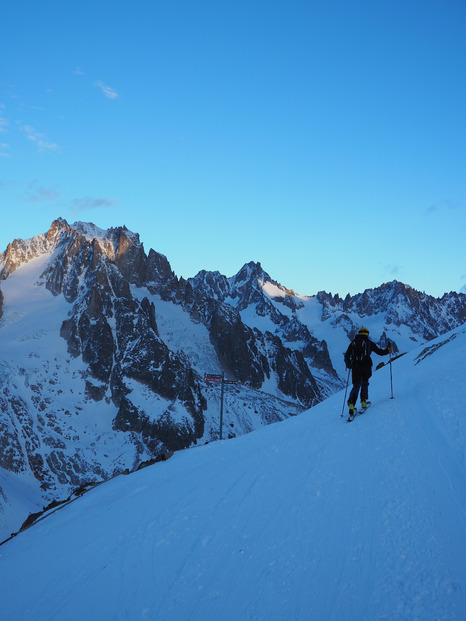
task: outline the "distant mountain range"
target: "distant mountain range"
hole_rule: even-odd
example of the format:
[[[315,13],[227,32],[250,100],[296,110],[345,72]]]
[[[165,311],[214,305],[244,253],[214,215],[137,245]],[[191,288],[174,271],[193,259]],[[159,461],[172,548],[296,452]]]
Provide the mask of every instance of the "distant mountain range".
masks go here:
[[[90,480],[100,480],[171,451],[219,438],[220,385],[203,381],[206,373],[224,374],[232,383],[225,387],[223,437],[232,437],[303,412],[344,386],[346,375],[342,354],[361,324],[369,328],[372,340],[383,346],[390,340],[395,351],[404,352],[466,322],[466,294],[448,293],[438,300],[396,281],[345,299],[322,292],[310,297],[302,297],[273,280],[258,263],[248,263],[231,279],[217,272],[201,272],[189,280],[175,276],[166,257],[151,249],[147,255],[138,235],[121,226],[104,231],[89,223],[69,224],[58,218],[47,232],[27,240],[14,240],[0,256],[0,325],[2,382],[0,392],[0,508],[8,517],[7,528],[12,528],[22,517]]]

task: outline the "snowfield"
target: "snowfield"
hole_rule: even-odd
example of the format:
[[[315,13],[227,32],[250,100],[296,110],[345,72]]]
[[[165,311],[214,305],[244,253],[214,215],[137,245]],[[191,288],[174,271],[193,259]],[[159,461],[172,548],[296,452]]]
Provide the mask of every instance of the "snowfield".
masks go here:
[[[371,409],[348,425],[341,415],[343,391],[304,414],[235,439],[215,443],[177,453],[171,459],[127,476],[116,477],[55,512],[0,547],[2,618],[15,621],[74,620],[240,621],[343,620],[462,620],[466,619],[466,426],[464,412],[466,388],[465,358],[466,330],[464,326],[393,362],[394,400],[390,399],[389,366],[375,372],[370,384]]]

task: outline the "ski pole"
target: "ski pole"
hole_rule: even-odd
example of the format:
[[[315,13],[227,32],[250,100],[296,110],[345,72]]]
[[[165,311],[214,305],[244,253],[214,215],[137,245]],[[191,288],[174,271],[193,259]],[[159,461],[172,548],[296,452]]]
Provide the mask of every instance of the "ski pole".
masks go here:
[[[389,352],[389,357],[390,371],[390,375],[391,393],[391,399],[395,398],[394,397],[393,392],[393,387],[392,368],[392,359],[391,352]],[[390,346],[390,343],[389,344]]]
[[[350,375],[351,369],[348,369],[348,373],[345,391],[345,393],[342,410],[341,417],[345,416],[344,415],[344,409],[346,401],[346,397],[348,388]]]

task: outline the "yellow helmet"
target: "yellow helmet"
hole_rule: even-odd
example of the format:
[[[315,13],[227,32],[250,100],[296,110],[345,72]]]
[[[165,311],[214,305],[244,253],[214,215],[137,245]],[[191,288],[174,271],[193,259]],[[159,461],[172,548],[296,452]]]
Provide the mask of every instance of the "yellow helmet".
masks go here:
[[[359,330],[358,334],[366,336],[369,336],[369,330],[365,327],[361,327]]]

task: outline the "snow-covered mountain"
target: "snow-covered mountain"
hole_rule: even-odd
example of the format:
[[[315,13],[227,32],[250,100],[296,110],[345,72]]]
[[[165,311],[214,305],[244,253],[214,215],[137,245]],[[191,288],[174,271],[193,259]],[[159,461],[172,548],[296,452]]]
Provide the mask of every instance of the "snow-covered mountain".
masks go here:
[[[397,359],[393,364],[394,400],[390,399],[390,370],[386,367],[374,372],[370,388],[372,408],[349,424],[340,416],[344,390],[303,414],[238,438],[178,452],[171,459],[127,476],[119,476],[47,516],[0,547],[2,574],[2,618],[20,621],[50,619],[127,620],[142,619],[203,621],[209,619],[270,621],[324,619],[343,621],[358,619],[384,620],[463,621],[466,611],[466,423],[464,414],[466,329],[465,325]]]
[[[122,227],[102,230],[89,223],[69,224],[61,218],[53,222],[48,232],[27,240],[14,240],[0,256],[0,323],[2,383],[0,390],[0,506],[3,537],[18,529],[25,517],[53,500],[65,498],[76,488],[89,481],[103,480],[170,452],[219,438],[220,386],[204,383],[204,373],[222,373],[238,384],[226,386],[223,437],[234,437],[302,412],[340,389],[346,379],[342,353],[362,322],[370,329],[374,339],[383,345],[388,337],[402,353],[466,321],[466,295],[448,294],[438,301],[396,282],[344,299],[324,293],[304,298],[272,280],[259,263],[249,263],[230,279],[216,272],[202,272],[188,281],[174,275],[167,258],[151,249],[147,255],[137,235]]]
[[[195,291],[201,291],[238,309],[242,319],[246,324],[277,335],[289,347],[302,351],[316,379],[323,373],[321,389],[325,392],[331,382],[332,372],[336,370],[341,379],[346,375],[342,353],[363,324],[370,329],[371,338],[384,347],[388,339],[392,342],[395,352],[407,352],[418,344],[424,343],[466,322],[466,294],[453,292],[447,293],[439,299],[417,291],[396,280],[354,296],[347,295],[344,299],[339,296],[321,292],[313,296],[301,296],[272,280],[259,263],[249,263],[235,276],[229,279],[216,272],[201,272],[190,281]]]

